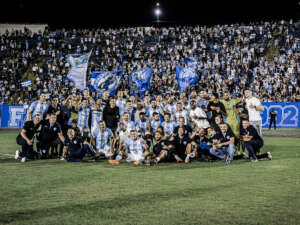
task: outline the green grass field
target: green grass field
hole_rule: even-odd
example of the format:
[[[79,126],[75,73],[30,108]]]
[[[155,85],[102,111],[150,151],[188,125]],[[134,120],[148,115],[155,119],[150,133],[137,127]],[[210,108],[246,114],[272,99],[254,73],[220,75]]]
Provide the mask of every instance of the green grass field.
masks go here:
[[[273,161],[263,160],[256,163],[251,163],[245,160],[234,161],[231,165],[226,165],[222,162],[207,163],[203,162],[194,162],[188,165],[182,164],[169,163],[147,168],[142,166],[136,167],[125,162],[118,166],[112,166],[106,162],[88,163],[68,163],[57,160],[33,161],[22,164],[11,158],[18,146],[14,143],[18,131],[0,131],[0,224],[14,224],[18,225],[35,224],[123,224],[131,225],[136,224],[195,224],[244,225],[248,224],[263,225],[277,224],[282,225],[300,225],[300,138],[292,138],[266,137],[263,152],[271,151],[273,155]]]

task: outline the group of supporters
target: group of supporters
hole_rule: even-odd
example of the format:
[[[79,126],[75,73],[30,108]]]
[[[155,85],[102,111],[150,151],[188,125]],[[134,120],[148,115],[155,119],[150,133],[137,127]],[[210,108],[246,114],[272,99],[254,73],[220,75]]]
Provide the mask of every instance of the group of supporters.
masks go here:
[[[60,157],[60,159],[72,162],[79,162],[85,157],[90,157],[94,160],[108,159],[109,163],[117,165],[122,159],[137,165],[143,164],[150,165],[169,161],[189,163],[193,160],[213,161],[220,159],[230,164],[235,159],[249,158],[253,163],[262,158],[272,159],[271,153],[260,154],[260,150],[264,144],[262,137],[260,112],[264,110],[259,100],[252,95],[252,90],[244,90],[244,96],[240,94],[233,97],[226,90],[221,99],[216,92],[208,96],[204,89],[199,92],[191,91],[188,97],[185,92],[179,93],[167,93],[163,95],[151,95],[148,91],[142,96],[129,96],[126,91],[119,90],[116,97],[110,97],[106,90],[100,98],[95,99],[91,97],[89,90],[84,90],[79,99],[71,95],[59,104],[58,96],[52,96],[50,106],[46,102],[46,96],[42,93],[37,101],[33,102],[28,110],[27,119],[17,139],[17,143],[22,146],[22,152],[16,151],[15,158],[24,162],[29,159],[43,159]],[[78,119],[74,121],[74,114],[78,114]]]

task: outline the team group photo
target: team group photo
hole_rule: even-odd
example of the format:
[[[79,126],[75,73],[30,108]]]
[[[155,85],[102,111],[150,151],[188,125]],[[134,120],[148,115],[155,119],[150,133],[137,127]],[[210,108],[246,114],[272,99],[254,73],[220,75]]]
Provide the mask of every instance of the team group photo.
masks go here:
[[[259,2],[202,2],[200,7],[197,2],[143,1],[137,3],[121,1],[101,2],[99,7],[94,1],[66,3],[57,1],[41,3],[14,0],[3,3],[3,12],[0,16],[0,197],[0,224],[170,224],[299,225],[300,169],[300,26],[300,3],[274,3],[265,6]]]

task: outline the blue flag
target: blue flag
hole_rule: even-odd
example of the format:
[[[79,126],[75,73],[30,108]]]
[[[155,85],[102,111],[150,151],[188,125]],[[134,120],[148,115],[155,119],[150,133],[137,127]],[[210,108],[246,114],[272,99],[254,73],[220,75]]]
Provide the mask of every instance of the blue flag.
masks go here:
[[[140,70],[139,70],[132,73],[131,76],[131,82],[135,84],[136,86],[134,90],[132,92],[133,94],[137,94],[138,93],[142,95],[147,91],[150,90],[150,83],[152,72],[152,68],[148,68]]]
[[[109,95],[112,96],[114,96],[117,90],[121,76],[122,76],[123,70],[114,70],[116,71],[98,72],[93,72],[91,76],[91,87],[97,91],[102,94],[105,90],[109,91]]]
[[[185,68],[180,66],[176,66],[176,77],[178,85],[178,88],[180,92],[182,92],[192,84],[193,84],[197,83],[198,79],[198,75],[193,69],[189,68]]]
[[[24,89],[25,88],[31,86],[32,86],[31,80],[29,80],[22,82],[21,85]]]
[[[187,66],[188,67],[195,69],[196,69],[198,58],[196,57],[186,57],[188,58],[184,58],[184,62]]]
[[[82,90],[86,87],[86,74],[88,65],[88,61],[91,54],[91,52],[90,52],[86,54],[70,54],[68,55],[66,60],[71,66],[71,68],[67,76],[67,79],[71,80],[74,84],[75,88]]]

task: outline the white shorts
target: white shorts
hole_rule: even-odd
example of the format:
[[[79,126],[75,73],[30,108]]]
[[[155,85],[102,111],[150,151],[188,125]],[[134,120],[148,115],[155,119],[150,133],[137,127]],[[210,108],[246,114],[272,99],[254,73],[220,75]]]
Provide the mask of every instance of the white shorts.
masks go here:
[[[139,152],[135,153],[128,153],[127,162],[141,161],[139,162],[141,162],[145,160],[145,157],[144,157],[142,152]]]
[[[110,146],[105,146],[105,148],[104,149],[100,149],[98,152],[101,154],[99,155],[103,155],[107,158],[108,158],[112,156],[113,156],[113,152],[110,151]]]

